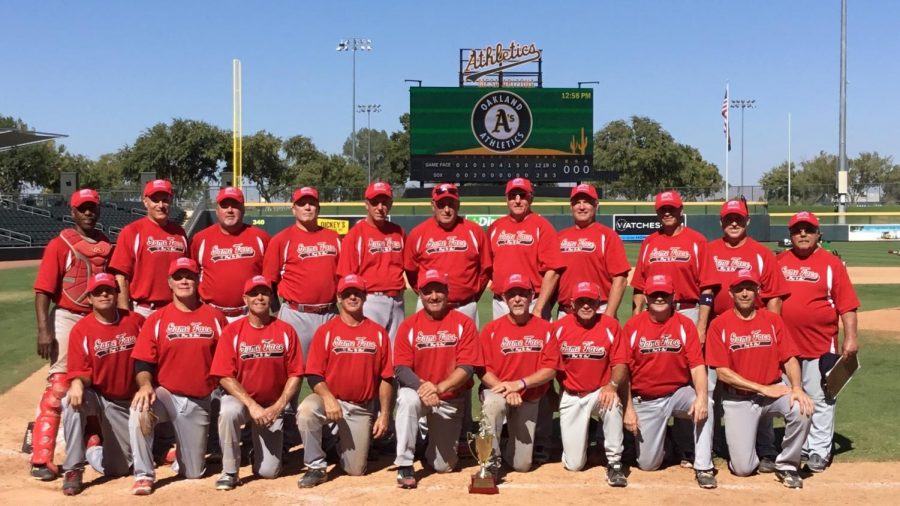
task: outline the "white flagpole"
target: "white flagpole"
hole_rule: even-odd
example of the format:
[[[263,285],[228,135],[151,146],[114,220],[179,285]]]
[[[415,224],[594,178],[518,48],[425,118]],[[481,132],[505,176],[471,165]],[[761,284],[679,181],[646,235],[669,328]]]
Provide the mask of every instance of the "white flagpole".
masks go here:
[[[724,200],[728,201],[729,195],[729,151],[730,129],[730,113],[728,113],[726,130],[725,141],[725,170],[724,193]],[[730,107],[730,102],[729,83],[726,81],[726,107]]]
[[[792,172],[791,163],[791,112],[788,115],[788,155],[787,176],[788,192],[787,201],[789,208],[791,205],[791,176]]]

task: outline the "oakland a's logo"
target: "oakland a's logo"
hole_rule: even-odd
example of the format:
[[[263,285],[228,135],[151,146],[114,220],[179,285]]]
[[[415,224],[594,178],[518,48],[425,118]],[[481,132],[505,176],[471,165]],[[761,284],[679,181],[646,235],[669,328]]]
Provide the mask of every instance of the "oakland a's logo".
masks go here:
[[[481,145],[491,151],[505,153],[513,151],[524,145],[530,135],[532,127],[532,116],[529,106],[519,95],[506,91],[496,91],[487,94],[478,101],[472,113],[472,129],[476,138]]]

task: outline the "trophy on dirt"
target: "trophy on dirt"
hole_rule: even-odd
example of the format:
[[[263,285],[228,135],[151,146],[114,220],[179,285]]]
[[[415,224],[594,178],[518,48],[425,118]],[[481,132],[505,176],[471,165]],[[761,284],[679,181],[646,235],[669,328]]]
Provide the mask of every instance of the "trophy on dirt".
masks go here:
[[[490,468],[493,451],[493,441],[496,436],[489,422],[482,416],[479,425],[479,429],[477,433],[467,433],[467,439],[469,446],[479,465],[479,470],[471,476],[471,482],[469,488],[469,494],[495,494],[499,493],[496,483],[496,479]]]

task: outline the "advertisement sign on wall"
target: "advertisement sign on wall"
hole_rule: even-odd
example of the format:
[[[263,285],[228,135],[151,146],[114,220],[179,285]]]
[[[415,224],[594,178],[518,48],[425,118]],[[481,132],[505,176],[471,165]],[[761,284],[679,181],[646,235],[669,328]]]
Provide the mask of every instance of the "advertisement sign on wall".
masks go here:
[[[624,242],[638,242],[642,241],[650,234],[662,227],[656,214],[615,214],[613,217],[613,229],[620,237]],[[687,217],[683,215],[683,220],[686,225]]]
[[[849,225],[849,241],[896,241],[900,240],[900,224],[869,224],[865,225]]]

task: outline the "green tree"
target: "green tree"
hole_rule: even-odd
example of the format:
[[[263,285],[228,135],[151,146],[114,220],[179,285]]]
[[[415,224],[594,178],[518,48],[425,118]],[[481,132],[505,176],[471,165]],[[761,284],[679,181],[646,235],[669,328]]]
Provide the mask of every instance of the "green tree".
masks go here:
[[[410,117],[409,113],[404,113],[399,119],[402,129],[391,133],[387,154],[389,173],[384,179],[394,185],[404,185],[409,178],[410,154],[410,136],[409,131],[410,121]]]
[[[888,182],[891,172],[897,169],[891,156],[882,156],[877,152],[865,152],[859,154],[858,158],[853,159],[848,162],[849,174],[848,173],[851,201],[855,203],[859,198],[865,196],[867,189],[874,187],[883,186]]]
[[[356,155],[359,167],[368,175],[370,147],[372,160],[371,169],[371,177],[373,181],[378,180],[391,181],[391,169],[388,154],[390,147],[390,140],[385,130],[371,130],[364,128],[357,131],[357,148]],[[350,158],[352,145],[349,135],[343,146],[343,155]],[[367,185],[365,180],[363,186]]]
[[[251,136],[244,136],[242,140],[242,172],[244,177],[253,183],[258,191],[262,201],[271,202],[277,196],[289,194],[296,175],[296,170],[291,170],[285,159],[281,156],[282,146],[282,140],[278,137],[265,131],[260,131]],[[233,170],[232,166],[231,148],[228,148],[228,170]]]
[[[124,160],[121,152],[103,154],[95,161],[79,172],[79,186],[92,188],[100,190],[118,190],[134,184],[135,180],[127,181],[124,175]]]
[[[362,188],[366,186],[366,174],[359,165],[353,163],[346,157],[335,154],[312,161],[301,168],[297,182],[297,186],[315,186],[320,192],[320,199],[325,200],[349,200],[362,198]]]
[[[49,188],[54,181],[58,182],[59,153],[54,142],[50,141],[39,144],[19,147],[0,153],[0,193],[18,193],[27,185]],[[0,116],[0,129],[10,128],[21,131],[30,131],[28,125],[20,119],[11,117]]]

